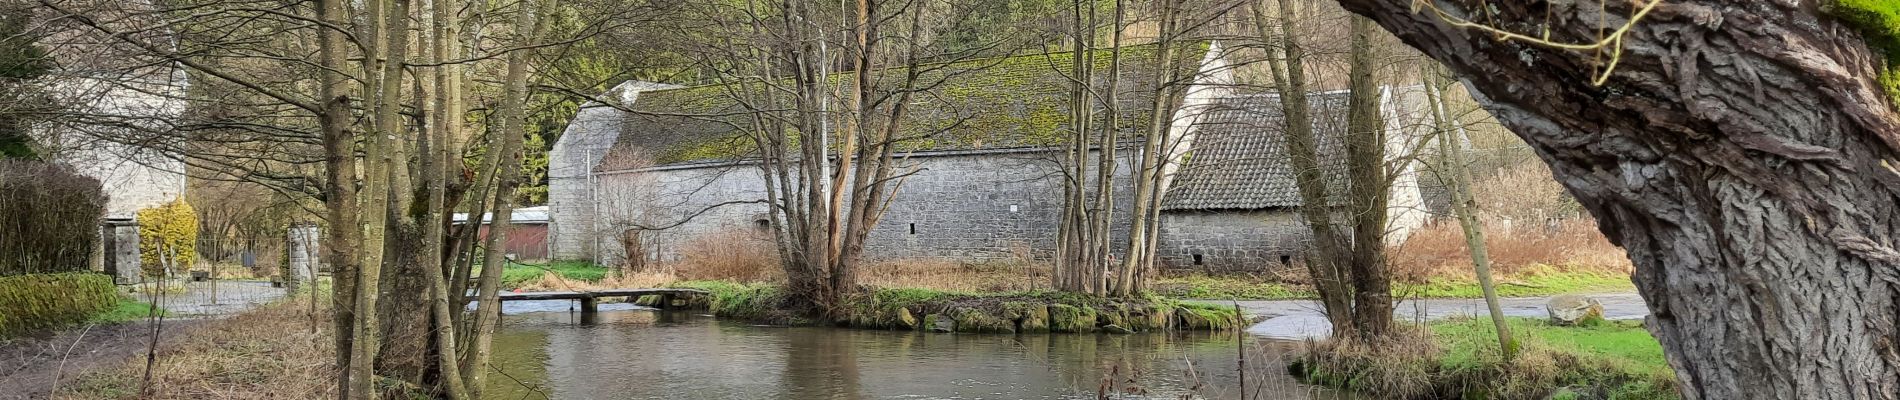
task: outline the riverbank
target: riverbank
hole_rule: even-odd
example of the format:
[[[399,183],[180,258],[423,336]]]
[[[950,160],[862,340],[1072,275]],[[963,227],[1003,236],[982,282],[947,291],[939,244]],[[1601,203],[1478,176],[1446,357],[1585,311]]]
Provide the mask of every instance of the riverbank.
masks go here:
[[[737,270],[723,266],[716,271],[684,265],[625,275],[611,269],[579,261],[556,261],[536,264],[512,264],[503,274],[503,288],[531,291],[557,291],[614,288],[658,287],[682,281],[709,281],[728,280],[750,283],[778,282],[777,276],[770,271]],[[913,289],[967,293],[1001,293],[1047,291],[1047,267],[1015,263],[967,264],[941,262],[911,261],[883,263],[866,269],[865,286],[887,289]],[[1317,298],[1316,293],[1295,270],[1290,275],[1169,273],[1156,279],[1149,292],[1156,296],[1178,299],[1239,300],[1292,300]],[[1626,292],[1635,291],[1626,271],[1618,267],[1598,267],[1533,265],[1513,269],[1496,277],[1498,294],[1503,297],[1539,297],[1560,294]],[[1405,274],[1394,282],[1394,298],[1459,299],[1482,298],[1482,291],[1469,270],[1442,268],[1428,274]]]
[[[1289,365],[1289,372],[1311,383],[1344,388],[1379,398],[1616,399],[1649,400],[1679,399],[1674,378],[1657,341],[1635,321],[1609,321],[1581,327],[1557,326],[1535,318],[1510,318],[1510,326],[1522,350],[1513,360],[1502,359],[1492,321],[1482,318],[1459,318],[1428,323],[1420,330],[1402,334],[1379,346],[1330,340],[1310,342],[1302,355]]]
[[[864,292],[849,294],[841,301],[843,310],[834,321],[815,321],[784,307],[788,296],[774,284],[747,284],[724,281],[688,281],[672,283],[668,286],[705,290],[711,294],[680,299],[679,306],[707,309],[718,317],[785,325],[828,325],[867,329],[884,329],[971,333],[1088,333],[1092,332],[1123,333],[1178,330],[1228,330],[1242,328],[1245,322],[1236,309],[1207,304],[1182,302],[1160,297],[1118,299],[1042,291],[988,293],[954,292],[912,288],[894,289],[868,288]],[[642,304],[657,305],[658,295],[640,299]]]

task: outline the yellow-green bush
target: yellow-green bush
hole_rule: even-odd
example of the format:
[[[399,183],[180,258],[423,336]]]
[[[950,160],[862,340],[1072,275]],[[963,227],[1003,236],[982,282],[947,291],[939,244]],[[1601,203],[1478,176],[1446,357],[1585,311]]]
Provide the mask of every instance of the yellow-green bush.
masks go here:
[[[0,277],[0,338],[82,322],[97,314],[113,309],[122,300],[110,276],[91,272],[70,272],[49,274],[34,274]]]
[[[140,234],[140,256],[141,262],[148,274],[156,274],[163,271],[165,259],[170,259],[175,267],[174,273],[185,270],[196,258],[195,244],[198,234],[198,220],[195,211],[191,205],[182,200],[176,200],[167,204],[138,211],[137,216]]]

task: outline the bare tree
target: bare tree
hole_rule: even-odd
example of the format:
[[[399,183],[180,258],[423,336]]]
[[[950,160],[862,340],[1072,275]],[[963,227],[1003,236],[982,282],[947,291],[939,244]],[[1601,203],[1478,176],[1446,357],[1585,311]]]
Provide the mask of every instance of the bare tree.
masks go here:
[[[1463,149],[1468,141],[1463,124],[1450,114],[1443,91],[1446,85],[1442,78],[1442,67],[1428,66],[1420,73],[1426,84],[1425,88],[1437,140],[1440,162],[1436,170],[1440,181],[1445,182],[1450,196],[1449,204],[1462,229],[1478,282],[1499,340],[1500,352],[1507,361],[1515,356],[1518,346],[1512,335],[1497,296],[1482,224],[1476,214],[1478,207],[1471,194],[1471,172]]]

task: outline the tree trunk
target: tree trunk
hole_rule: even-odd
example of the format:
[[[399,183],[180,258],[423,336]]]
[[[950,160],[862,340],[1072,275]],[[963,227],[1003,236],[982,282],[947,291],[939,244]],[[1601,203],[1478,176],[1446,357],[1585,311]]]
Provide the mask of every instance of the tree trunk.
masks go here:
[[[1652,313],[1646,326],[1660,340],[1686,397],[1716,399],[1858,399],[1891,397],[1900,386],[1900,355],[1894,349],[1900,230],[1900,119],[1875,82],[1877,58],[1860,36],[1832,18],[1816,14],[1824,1],[1779,2],[1683,0],[1661,3],[1604,54],[1547,48],[1459,28],[1431,11],[1413,13],[1411,0],[1342,0],[1349,10],[1368,16],[1458,72],[1497,118],[1532,146],[1558,179],[1598,220],[1603,233],[1626,250],[1637,268],[1634,279]],[[1545,9],[1546,3],[1490,2],[1485,20],[1534,23],[1554,41],[1589,43],[1633,14],[1629,1]],[[1591,83],[1611,59],[1618,63],[1601,86]],[[1465,9],[1446,9],[1450,15],[1469,15]]]
[[[468,391],[471,398],[482,398],[493,341],[493,334],[498,326],[500,309],[499,284],[506,262],[501,244],[506,242],[511,226],[513,191],[518,184],[522,168],[522,149],[525,132],[525,111],[527,100],[528,66],[533,50],[511,51],[507,57],[503,102],[499,110],[501,130],[498,134],[502,146],[497,150],[502,160],[496,171],[493,214],[485,244],[486,252],[480,280],[479,298],[471,338],[473,346],[461,370],[467,372]],[[538,42],[546,28],[541,17],[552,12],[553,0],[539,0],[521,3],[515,24],[522,45]],[[477,213],[470,215],[467,225],[471,230],[480,225],[482,216]]]
[[[1324,311],[1332,325],[1335,337],[1355,332],[1352,289],[1347,266],[1349,245],[1333,221],[1333,210],[1329,185],[1318,165],[1317,140],[1311,120],[1305,69],[1305,52],[1297,34],[1288,27],[1296,21],[1295,1],[1280,0],[1276,19],[1267,17],[1264,4],[1254,2],[1254,18],[1263,38],[1268,38],[1268,57],[1284,117],[1282,127],[1286,137],[1286,149],[1303,205],[1299,209],[1312,234],[1312,240],[1306,264]]]
[[[1438,142],[1440,164],[1437,170],[1440,181],[1445,183],[1451,198],[1449,203],[1463,231],[1469,254],[1491,319],[1499,341],[1501,355],[1507,360],[1514,359],[1518,346],[1511,333],[1497,295],[1491,272],[1487,246],[1482,226],[1475,215],[1477,206],[1470,192],[1470,167],[1463,151],[1465,131],[1461,124],[1450,117],[1442,91],[1441,73],[1439,68],[1429,67],[1422,71],[1429,108]]]
[[[348,51],[344,33],[331,29],[321,29],[319,33],[319,63],[324,67],[320,76],[321,113],[319,122],[324,133],[325,163],[327,185],[325,196],[329,229],[323,247],[328,250],[327,261],[332,267],[332,290],[334,342],[339,398],[347,398],[349,360],[353,350],[351,336],[344,333],[353,331],[355,276],[360,264],[357,251],[361,239],[358,220],[355,148],[356,136],[352,119],[348,77],[342,72],[347,66]],[[316,7],[320,19],[336,27],[348,22],[344,0],[320,0]]]
[[[1353,289],[1353,315],[1355,328],[1362,339],[1370,340],[1385,337],[1393,326],[1393,307],[1385,245],[1390,187],[1385,171],[1387,137],[1380,103],[1381,95],[1375,63],[1379,61],[1371,39],[1376,29],[1372,21],[1354,15],[1350,20],[1350,30],[1348,129],[1345,141],[1347,156],[1348,191],[1347,202],[1351,238],[1349,259]]]

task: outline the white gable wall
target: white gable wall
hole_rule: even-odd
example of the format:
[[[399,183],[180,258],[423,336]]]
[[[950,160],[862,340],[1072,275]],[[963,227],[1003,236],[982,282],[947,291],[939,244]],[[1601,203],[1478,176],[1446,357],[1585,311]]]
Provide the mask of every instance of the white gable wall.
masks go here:
[[[590,102],[582,105],[559,139],[550,150],[549,172],[550,243],[552,258],[557,259],[593,259],[598,246],[595,222],[599,214],[596,206],[592,169],[612,146],[618,137],[628,113],[604,104]],[[677,86],[646,82],[628,81],[609,90],[605,97],[615,98],[624,105],[634,104],[640,91],[678,87]]]

